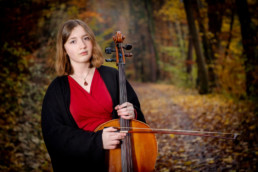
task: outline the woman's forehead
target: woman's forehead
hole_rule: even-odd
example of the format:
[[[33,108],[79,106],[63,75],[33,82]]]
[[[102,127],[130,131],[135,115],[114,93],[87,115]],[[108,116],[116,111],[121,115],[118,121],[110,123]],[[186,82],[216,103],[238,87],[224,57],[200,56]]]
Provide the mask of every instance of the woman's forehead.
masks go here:
[[[79,25],[75,27],[74,26],[73,30],[72,30],[70,35],[69,38],[72,37],[78,37],[86,35],[88,35],[88,34],[82,26]]]

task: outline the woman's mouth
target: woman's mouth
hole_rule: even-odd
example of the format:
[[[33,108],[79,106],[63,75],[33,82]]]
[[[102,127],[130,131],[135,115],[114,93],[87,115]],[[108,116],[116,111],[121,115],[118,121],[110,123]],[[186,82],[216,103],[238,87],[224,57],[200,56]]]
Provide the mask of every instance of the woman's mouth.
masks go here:
[[[83,51],[85,52],[81,52],[80,55],[87,55],[88,53],[88,51]]]

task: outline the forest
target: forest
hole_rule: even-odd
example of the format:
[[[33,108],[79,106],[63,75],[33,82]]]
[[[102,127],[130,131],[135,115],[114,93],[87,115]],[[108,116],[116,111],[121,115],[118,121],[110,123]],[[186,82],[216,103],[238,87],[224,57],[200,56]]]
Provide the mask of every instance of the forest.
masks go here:
[[[158,145],[158,154],[155,171],[257,171],[258,157],[258,31],[258,0],[103,0],[0,0],[1,39],[0,44],[0,77],[1,81],[0,88],[1,95],[0,114],[0,171],[52,171],[50,158],[44,143],[41,130],[41,111],[43,98],[50,83],[57,76],[55,72],[55,51],[56,35],[59,27],[65,20],[77,18],[83,20],[91,27],[102,50],[105,58],[111,58],[105,52],[105,47],[114,46],[112,37],[116,31],[121,31],[126,38],[125,42],[133,46],[132,50],[133,56],[126,59],[126,75],[137,93],[147,122],[151,127],[208,131],[216,131],[234,133],[240,133],[239,137],[232,141],[210,138],[204,138],[191,136],[163,135],[157,135]],[[103,64],[116,68],[115,64],[106,62]]]

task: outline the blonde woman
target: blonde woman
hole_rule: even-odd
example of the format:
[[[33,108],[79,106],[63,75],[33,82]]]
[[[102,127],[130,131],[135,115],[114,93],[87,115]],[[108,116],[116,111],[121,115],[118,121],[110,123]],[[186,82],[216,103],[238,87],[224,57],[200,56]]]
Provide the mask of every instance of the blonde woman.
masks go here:
[[[121,117],[125,119],[137,119],[145,122],[137,96],[127,81],[128,102],[119,106],[118,77],[118,73],[116,69],[104,66],[102,66],[103,62],[103,57],[100,49],[95,39],[94,34],[87,24],[82,21],[78,20],[69,20],[64,23],[58,32],[56,48],[57,52],[56,58],[56,70],[58,75],[50,85],[45,95],[42,107],[42,127],[43,137],[52,162],[54,171],[105,171],[104,158],[105,150],[114,149],[120,144],[120,140],[124,138],[126,134],[117,132],[115,128],[107,128],[102,131],[93,132],[96,127],[105,122],[115,118]]]

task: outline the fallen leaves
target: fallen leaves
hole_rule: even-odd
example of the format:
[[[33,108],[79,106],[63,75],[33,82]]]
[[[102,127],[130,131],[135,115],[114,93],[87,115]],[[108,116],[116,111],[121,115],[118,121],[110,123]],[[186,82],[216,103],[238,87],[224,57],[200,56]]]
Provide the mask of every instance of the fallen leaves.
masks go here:
[[[162,84],[148,84],[132,83],[140,100],[145,117],[149,125],[153,128],[165,128],[174,129],[210,131],[233,133],[241,133],[240,137],[235,141],[212,138],[194,137],[196,136],[165,135],[157,134],[159,153],[156,164],[156,171],[234,171],[256,171],[258,162],[257,157],[258,148],[257,143],[257,125],[252,108],[252,104],[246,101],[236,101],[226,98],[221,95],[212,94],[208,95],[199,95],[194,91],[181,89],[174,86]]]

